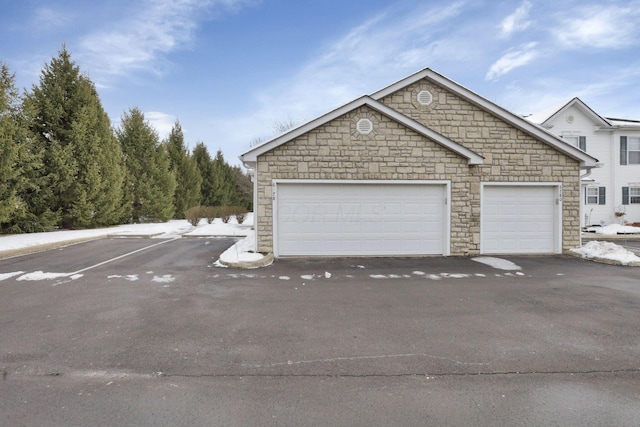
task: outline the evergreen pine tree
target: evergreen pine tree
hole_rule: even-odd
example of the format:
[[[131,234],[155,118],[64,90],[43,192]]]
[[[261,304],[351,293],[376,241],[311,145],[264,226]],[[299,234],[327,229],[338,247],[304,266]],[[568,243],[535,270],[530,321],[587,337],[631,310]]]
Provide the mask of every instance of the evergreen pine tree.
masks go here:
[[[215,158],[212,163],[213,175],[214,199],[214,205],[225,206],[237,206],[240,202],[237,192],[234,176],[230,166],[226,162],[221,150],[218,150]]]
[[[36,149],[43,152],[41,200],[50,212],[61,215],[61,222],[64,227],[93,226],[113,224],[118,221],[122,204],[121,189],[122,166],[121,153],[113,135],[108,117],[103,108],[93,84],[87,77],[81,75],[79,69],[71,60],[69,52],[63,47],[56,58],[44,66],[38,86],[34,86],[25,99],[25,108],[30,114],[29,122],[36,139]]]
[[[157,133],[146,121],[142,112],[138,108],[133,108],[123,115],[120,128],[115,132],[125,158],[126,176],[124,188],[126,207],[123,219],[134,222],[141,222],[151,220],[160,220],[165,221],[171,218],[175,210],[173,200],[176,185],[175,176],[169,169],[169,157],[164,146],[159,143]]]
[[[200,204],[206,206],[216,206],[216,200],[214,190],[214,181],[212,160],[206,147],[203,142],[198,142],[193,151],[193,158],[194,158],[202,179]]]
[[[196,206],[200,203],[202,178],[201,177],[195,161],[189,154],[185,146],[183,133],[179,122],[176,122],[173,127],[169,136],[165,142],[170,161],[170,169],[174,172],[176,179],[176,189],[174,195],[175,216],[178,218],[184,218],[184,212],[190,208]]]
[[[4,64],[0,64],[0,233],[15,233],[47,230],[55,223],[56,219],[48,210],[42,210],[38,208],[40,184],[37,172],[42,167],[41,158],[36,151],[33,143],[34,139],[29,133],[20,97],[14,83],[15,77]]]
[[[239,206],[245,207],[250,212],[253,208],[253,186],[250,175],[246,172],[244,172],[242,168],[238,166],[233,166],[232,171],[234,176],[236,188],[239,200]]]

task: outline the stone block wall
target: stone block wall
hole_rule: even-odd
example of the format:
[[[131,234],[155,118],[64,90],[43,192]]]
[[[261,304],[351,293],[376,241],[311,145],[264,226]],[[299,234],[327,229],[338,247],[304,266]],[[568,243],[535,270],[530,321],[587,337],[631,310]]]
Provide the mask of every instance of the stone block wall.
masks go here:
[[[451,182],[451,255],[478,254],[480,249],[480,183],[485,182],[561,182],[563,186],[563,250],[577,246],[579,238],[579,164],[554,149],[429,81],[423,80],[384,98],[381,102],[437,132],[483,156],[485,160],[483,165],[468,166],[467,160],[368,107],[361,107],[307,133],[258,157],[257,168],[258,192],[257,221],[258,251],[273,252],[273,220],[272,182],[276,179],[340,180],[445,180]],[[367,117],[373,124],[373,132],[365,136],[356,131],[356,122]],[[422,90],[430,90],[434,101],[427,107],[416,102],[417,94]]]
[[[580,171],[579,162],[570,158],[519,129],[514,127],[455,94],[427,80],[423,79],[380,100],[384,104],[483,156],[485,160],[483,165],[479,165],[473,172],[480,182],[561,182],[563,193],[563,252],[578,245],[580,241],[580,219],[579,215],[580,191]],[[417,103],[417,94],[423,90],[427,90],[432,93],[433,102],[426,106]],[[479,192],[474,192],[470,196],[474,197],[474,216],[479,214]]]

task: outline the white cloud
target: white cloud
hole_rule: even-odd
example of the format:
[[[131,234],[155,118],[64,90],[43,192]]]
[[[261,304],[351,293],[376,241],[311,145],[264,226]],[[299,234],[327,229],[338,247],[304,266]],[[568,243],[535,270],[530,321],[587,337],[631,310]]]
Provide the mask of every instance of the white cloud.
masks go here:
[[[539,54],[537,50],[536,51],[537,43],[535,42],[530,42],[519,47],[518,49],[510,50],[506,53],[491,66],[486,76],[486,80],[495,80],[516,68],[523,66],[535,59]]]
[[[638,23],[640,16],[640,10],[636,3],[636,6],[631,5],[627,7],[610,6],[602,5],[586,7],[578,10],[570,15],[564,14],[558,15],[553,33],[562,45],[569,48],[606,48],[613,49],[622,48],[637,44],[639,40]]]
[[[273,122],[289,117],[298,122],[309,120],[356,97],[376,90],[406,74],[432,65],[439,55],[448,58],[455,56],[457,62],[464,62],[464,54],[468,49],[466,41],[459,38],[460,45],[455,47],[449,39],[444,46],[438,37],[441,30],[463,11],[464,2],[457,2],[445,7],[435,7],[409,11],[406,15],[397,16],[390,10],[372,17],[333,42],[312,61],[304,65],[294,74],[256,95],[259,107],[251,113],[236,119],[216,121],[216,125],[242,132],[247,144],[257,137],[263,137],[270,132]],[[254,134],[251,138],[248,133],[253,129]],[[228,137],[236,139],[237,134]]]
[[[145,112],[144,114],[145,118],[149,123],[157,132],[160,140],[162,140],[168,137],[177,119],[176,117],[165,113],[152,111],[150,112]]]
[[[192,41],[199,22],[205,18],[212,8],[218,7],[230,10],[248,2],[244,0],[145,0],[139,7],[135,7],[128,11],[128,15],[119,22],[110,22],[107,29],[101,29],[84,37],[81,41],[81,51],[79,55],[88,66],[90,74],[100,79],[115,75],[124,75],[133,71],[140,70],[161,74],[164,68],[163,55],[189,46]]]
[[[507,37],[517,31],[523,31],[531,25],[531,21],[527,19],[532,6],[531,2],[524,0],[514,12],[503,20],[500,25],[500,35],[503,37]]]
[[[48,30],[65,27],[73,19],[71,14],[62,13],[61,11],[55,10],[49,7],[41,7],[36,9],[33,18],[33,28],[40,30],[44,29]]]

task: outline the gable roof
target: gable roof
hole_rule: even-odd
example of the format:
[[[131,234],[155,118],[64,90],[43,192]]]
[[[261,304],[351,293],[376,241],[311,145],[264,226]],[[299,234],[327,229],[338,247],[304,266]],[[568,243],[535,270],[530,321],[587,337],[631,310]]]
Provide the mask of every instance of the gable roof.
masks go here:
[[[602,127],[608,128],[612,126],[611,122],[598,114],[585,103],[577,97],[574,98],[560,105],[526,117],[527,120],[543,127],[547,128],[552,120],[570,108],[575,107],[582,112],[596,124]]]
[[[606,119],[611,123],[614,128],[629,130],[640,130],[640,120],[625,119],[619,118],[615,118],[607,117]]]
[[[365,95],[328,113],[306,123],[286,133],[249,150],[241,155],[240,158],[245,164],[251,164],[257,161],[257,157],[310,131],[360,107],[367,106],[372,109],[416,132],[457,154],[467,159],[469,165],[483,164],[483,157],[471,150],[449,139],[414,120]]]
[[[302,125],[285,134],[266,142],[243,153],[240,158],[246,165],[252,165],[257,161],[257,157],[309,131],[359,107],[365,105],[398,122],[468,159],[469,164],[482,164],[483,157],[461,145],[435,132],[416,121],[394,110],[378,101],[382,98],[421,80],[426,79],[448,90],[471,103],[530,135],[569,157],[579,161],[582,168],[591,168],[596,166],[598,160],[579,149],[569,144],[542,127],[528,121],[514,114],[459,84],[428,68],[426,68],[367,96],[363,96],[328,113]]]
[[[471,103],[554,148],[558,151],[580,162],[582,168],[591,168],[596,166],[598,160],[579,149],[569,144],[545,129],[505,109],[459,84],[428,68],[426,68],[372,94],[371,97],[377,100],[382,98],[423,79],[426,79],[452,92]],[[587,107],[591,112],[596,113]]]

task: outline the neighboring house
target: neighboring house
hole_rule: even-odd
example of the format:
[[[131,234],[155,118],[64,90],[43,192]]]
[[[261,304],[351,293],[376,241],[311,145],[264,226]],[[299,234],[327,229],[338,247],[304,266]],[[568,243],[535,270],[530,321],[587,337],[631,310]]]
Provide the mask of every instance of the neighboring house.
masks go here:
[[[576,147],[571,146],[545,130],[513,114],[430,69],[425,69],[368,96],[363,96],[244,153],[240,158],[253,173],[257,239],[257,252],[272,252],[276,256],[339,256],[448,255],[537,253],[560,253],[580,244],[580,170],[595,167],[597,160]]]
[[[598,159],[601,165],[585,175],[582,180],[581,209],[581,222],[584,226],[627,222],[629,223],[640,222],[640,121],[606,118],[599,115],[577,97],[560,106],[526,117],[531,122],[539,125]]]

